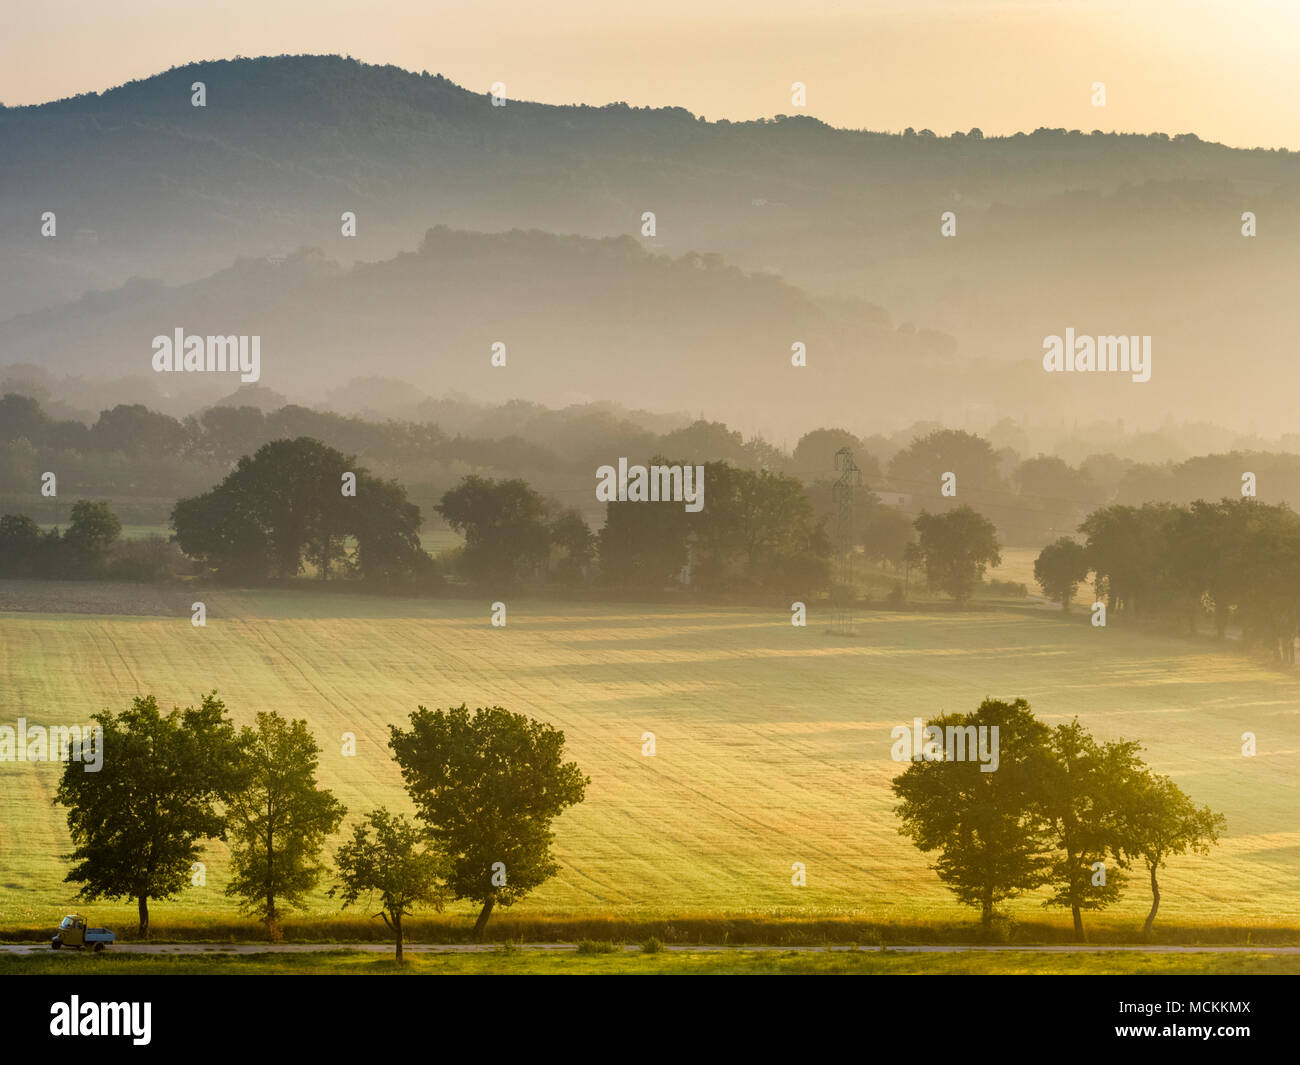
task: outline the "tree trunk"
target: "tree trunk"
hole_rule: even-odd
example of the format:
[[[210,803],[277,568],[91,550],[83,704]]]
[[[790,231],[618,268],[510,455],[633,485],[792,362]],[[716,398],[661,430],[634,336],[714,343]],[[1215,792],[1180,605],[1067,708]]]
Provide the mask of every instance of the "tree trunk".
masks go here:
[[[1157,878],[1157,868],[1156,864],[1150,864],[1150,881],[1152,893],[1152,904],[1144,925],[1143,932],[1144,936],[1150,936],[1154,920],[1157,914],[1160,900],[1160,896]]]
[[[149,929],[149,917],[147,896],[142,894],[138,898],[138,908],[139,920],[138,933],[141,939],[147,938]]]
[[[396,960],[399,965],[403,962],[403,931],[401,918],[401,914],[396,914],[393,923],[396,935]]]
[[[267,813],[268,820],[265,839],[267,855],[267,870],[264,884],[266,896],[266,920],[268,941],[275,942],[280,940],[275,903],[275,881],[274,864],[275,854],[274,833],[271,826],[274,813],[272,797],[268,794]]]
[[[981,912],[981,924],[983,929],[986,933],[991,931],[993,914],[992,890],[986,890],[982,899]]]
[[[1073,903],[1071,907],[1073,919],[1074,932],[1076,940],[1080,942],[1084,941],[1085,937],[1080,907],[1077,903]]]
[[[493,909],[495,900],[495,895],[489,895],[478,917],[473,930],[473,936],[476,941],[482,941],[487,923]]]

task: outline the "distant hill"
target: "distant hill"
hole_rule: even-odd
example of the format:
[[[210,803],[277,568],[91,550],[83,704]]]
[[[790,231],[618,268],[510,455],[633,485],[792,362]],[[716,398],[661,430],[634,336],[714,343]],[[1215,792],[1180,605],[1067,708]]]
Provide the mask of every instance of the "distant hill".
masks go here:
[[[863,301],[816,299],[773,276],[744,273],[714,256],[667,257],[650,253],[629,237],[596,239],[520,231],[483,235],[438,227],[428,232],[415,252],[346,268],[310,248],[278,262],[246,258],[207,278],[177,287],[141,280],[0,323],[0,351],[22,352],[23,361],[58,371],[119,378],[144,373],[163,391],[193,387],[199,378],[216,395],[228,394],[240,384],[237,375],[153,374],[151,338],[182,328],[189,334],[248,334],[261,336],[261,386],[288,397],[326,397],[336,407],[350,383],[381,370],[434,396],[454,391],[495,402],[520,397],[556,406],[615,398],[635,408],[733,413],[778,396],[800,423],[838,406],[847,417],[859,410],[868,389],[901,388],[952,364],[953,339],[937,332],[894,328],[885,310]],[[795,341],[811,352],[807,369],[790,365]],[[505,367],[491,365],[492,344],[505,343]]]
[[[320,248],[319,262],[296,259],[286,272],[308,286],[344,285],[354,293],[407,267],[381,265],[331,283],[325,262],[389,261],[431,226],[497,232],[518,228],[595,237],[626,236],[651,251],[717,253],[739,269],[779,274],[824,309],[840,297],[888,308],[894,324],[914,323],[952,336],[962,368],[994,364],[998,370],[928,378],[925,391],[880,397],[885,380],[873,380],[864,401],[926,417],[966,407],[1018,416],[1042,396],[1079,416],[1155,417],[1159,410],[1277,431],[1291,419],[1290,399],[1272,385],[1300,333],[1300,155],[1282,150],[1236,150],[1183,134],[1122,135],[1046,129],[1004,138],[836,130],[808,116],[711,123],[680,108],[554,106],[511,100],[503,107],[444,78],[328,56],[284,56],[193,64],[96,94],[0,112],[0,319],[77,299],[87,288],[115,289],[133,277],[161,278],[168,287],[207,278],[240,257],[291,256],[300,248]],[[1041,338],[1069,327],[1090,334],[1153,335],[1157,361],[1153,383],[1119,390],[1110,382],[1042,381]],[[691,371],[747,395],[758,420],[783,416],[784,393],[741,381],[732,349],[706,337],[690,346]],[[573,342],[591,305],[570,288],[548,327]],[[462,307],[479,313],[482,332],[454,334],[473,348],[508,315],[485,292]],[[0,364],[32,360],[16,339],[42,343],[28,324],[0,334]],[[137,281],[131,293],[106,293],[96,314],[118,301],[172,300]],[[718,337],[756,337],[774,318],[751,323],[718,319]],[[253,278],[248,264],[199,290],[213,295]],[[387,332],[408,350],[448,345],[396,330]],[[871,331],[837,337],[844,349],[877,343]],[[58,214],[58,238],[39,236],[42,211]],[[341,212],[357,212],[358,236],[340,236]],[[368,372],[400,377],[385,350]],[[940,214],[956,213],[957,237],[940,237]],[[1242,212],[1257,214],[1258,237],[1241,237]],[[98,352],[65,350],[60,358],[86,366]],[[194,81],[206,84],[207,107],[189,104]],[[641,217],[656,214],[656,236],[640,237]],[[636,387],[599,397],[641,403]],[[278,320],[301,338],[320,326]],[[332,378],[338,357],[326,348],[320,368]],[[858,383],[852,376],[836,380],[840,400]],[[571,356],[599,365],[599,347]],[[675,394],[669,410],[688,406],[691,399]]]

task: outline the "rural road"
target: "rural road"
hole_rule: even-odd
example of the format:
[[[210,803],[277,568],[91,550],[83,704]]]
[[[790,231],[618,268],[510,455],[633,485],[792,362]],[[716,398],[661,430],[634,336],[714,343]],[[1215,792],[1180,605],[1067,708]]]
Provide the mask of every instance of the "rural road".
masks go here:
[[[1245,953],[1300,954],[1300,946],[1114,946],[1086,945],[1007,946],[927,945],[889,946],[887,951],[897,953],[956,953],[970,951],[1046,953],[1094,953],[1117,952],[1170,953]],[[107,949],[115,953],[203,955],[209,954],[304,953],[341,950],[391,954],[395,946],[390,943],[175,944],[155,943],[118,943]],[[833,952],[854,950],[849,946],[777,946],[665,945],[663,949],[669,951],[708,952],[770,951]],[[405,953],[460,953],[491,952],[499,949],[497,944],[408,944],[404,946]],[[51,951],[48,944],[0,944],[0,954],[20,954]],[[540,951],[576,951],[574,944],[535,943],[517,945],[520,949]],[[875,946],[858,946],[858,951],[877,951]],[[626,944],[623,950],[638,951],[638,944]]]

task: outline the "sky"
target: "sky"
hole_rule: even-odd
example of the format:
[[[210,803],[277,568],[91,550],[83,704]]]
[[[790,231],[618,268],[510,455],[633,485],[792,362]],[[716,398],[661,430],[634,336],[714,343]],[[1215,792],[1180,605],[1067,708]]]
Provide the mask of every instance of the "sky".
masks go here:
[[[677,105],[716,120],[806,112],[836,126],[877,130],[930,129],[941,135],[978,126],[988,135],[1049,127],[1194,134],[1238,147],[1300,147],[1300,0],[721,0],[502,0],[450,3],[435,0],[141,0],[42,0],[9,8],[0,35],[0,102],[13,107],[99,90],[196,60],[289,53],[334,53],[444,75],[475,92],[504,81],[508,97],[554,103]],[[791,86],[806,85],[806,108],[792,106]],[[1095,82],[1105,83],[1105,107],[1092,104]]]

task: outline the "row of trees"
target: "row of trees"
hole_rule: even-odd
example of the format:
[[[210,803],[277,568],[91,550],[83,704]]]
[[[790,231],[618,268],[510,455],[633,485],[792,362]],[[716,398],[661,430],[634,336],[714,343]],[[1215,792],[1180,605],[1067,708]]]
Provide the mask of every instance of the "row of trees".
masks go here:
[[[926,723],[936,729],[998,727],[999,762],[994,772],[983,772],[978,760],[915,760],[891,785],[899,800],[900,831],[926,853],[937,853],[936,873],[961,902],[979,908],[983,927],[990,928],[997,904],[1046,885],[1052,892],[1043,905],[1070,909],[1077,939],[1084,937],[1083,912],[1102,909],[1118,899],[1127,881],[1126,871],[1136,865],[1148,874],[1152,898],[1143,933],[1149,935],[1161,901],[1158,872],[1172,855],[1208,851],[1226,825],[1224,817],[1192,802],[1170,778],[1153,773],[1139,757],[1140,745],[1130,741],[1098,742],[1077,720],[1051,728],[1036,718],[1023,698],[1010,703],[988,699],[972,714],[945,714]]]
[[[706,505],[700,513],[687,512],[682,503],[608,502],[604,528],[593,534],[579,510],[557,504],[518,479],[499,481],[471,474],[442,496],[436,510],[466,541],[456,565],[470,582],[506,589],[530,582],[586,583],[599,567],[600,580],[619,589],[659,589],[691,567],[691,583],[706,592],[781,590],[805,595],[829,584],[831,544],[797,478],[710,462],[705,465]],[[234,471],[208,493],[179,501],[171,514],[177,543],[200,566],[226,580],[256,583],[294,577],[310,564],[323,579],[337,573],[395,585],[428,583],[436,575],[433,561],[419,545],[420,512],[397,483],[374,478],[351,458],[309,437],[272,442],[240,460]]]
[[[139,935],[148,936],[150,900],[173,898],[186,887],[205,840],[223,839],[231,845],[231,876],[225,890],[276,937],[284,909],[305,906],[325,871],[320,852],[347,812],[316,780],[320,751],[305,722],[260,712],[255,727],[235,728],[215,691],[197,706],[161,713],[154,696],[138,697],[119,715],[106,710],[92,719],[104,729],[105,764],[97,774],[68,761],[55,799],[67,809],[75,863],[67,876],[83,899],[134,898],[139,906]],[[902,828],[923,852],[939,852],[936,872],[962,902],[978,907],[986,929],[999,903],[1046,885],[1053,890],[1045,905],[1070,909],[1077,937],[1084,937],[1082,912],[1101,909],[1118,899],[1134,864],[1147,872],[1153,899],[1143,931],[1149,934],[1160,904],[1159,871],[1173,855],[1207,851],[1224,828],[1224,817],[1192,802],[1169,778],[1151,772],[1134,741],[1097,742],[1076,720],[1050,729],[1019,698],[1011,703],[987,700],[972,714],[941,715],[925,725],[934,730],[998,728],[998,763],[993,773],[977,760],[945,760],[940,739],[933,760],[916,760],[893,782]],[[564,755],[563,732],[500,707],[470,710],[464,705],[444,711],[418,707],[405,729],[391,726],[389,742],[417,816],[414,820],[381,807],[367,814],[336,853],[337,882],[330,891],[345,907],[365,901],[392,930],[401,959],[405,918],[424,905],[441,910],[448,898],[473,900],[481,907],[473,932],[480,938],[495,906],[510,906],[556,873],[551,824],[563,810],[582,801],[589,781]]]
[[[514,583],[545,575],[578,581],[598,560],[601,580],[621,590],[662,588],[689,566],[691,585],[705,592],[776,591],[801,594],[829,587],[833,545],[801,482],[787,475],[706,463],[707,505],[698,513],[687,512],[680,504],[607,503],[605,524],[594,537],[576,510],[555,507],[521,480],[498,481],[472,476],[442,498],[437,511],[467,539],[460,568],[474,582]],[[968,602],[989,568],[1001,563],[1001,547],[994,523],[964,504],[938,514],[925,511],[896,530],[902,564],[923,568],[928,588],[950,595],[958,603]]]
[[[141,937],[149,935],[149,901],[176,897],[188,885],[205,840],[227,840],[231,850],[230,875],[225,890],[275,938],[285,909],[305,906],[325,871],[320,852],[347,814],[342,804],[316,781],[320,751],[304,720],[289,721],[275,713],[258,713],[255,727],[236,729],[215,691],[195,706],[161,713],[154,696],[138,697],[120,715],[106,710],[92,717],[103,730],[104,763],[96,774],[68,761],[55,800],[65,807],[74,848],[66,881],[80,884],[79,899],[135,899]],[[495,706],[471,711],[464,705],[444,711],[417,708],[406,730],[391,726],[389,743],[416,811],[415,821],[381,807],[368,813],[335,855],[338,881],[329,892],[344,904],[373,903],[394,934],[401,960],[404,918],[422,905],[442,909],[447,899],[469,899],[481,906],[474,933],[480,937],[495,906],[510,906],[555,874],[551,824],[564,809],[583,800],[588,779],[564,755],[564,734],[553,727]]]
[[[800,481],[786,475],[706,463],[707,507],[693,514],[678,503],[608,502],[604,527],[594,534],[579,511],[550,501],[519,479],[500,481],[470,475],[443,496],[436,510],[466,540],[456,566],[470,582],[505,589],[528,583],[586,584],[598,570],[601,582],[621,590],[658,590],[689,569],[691,585],[706,593],[749,592],[815,593],[829,587],[832,544]],[[227,581],[257,583],[297,576],[310,564],[322,579],[355,576],[378,584],[429,587],[438,579],[437,566],[420,544],[421,514],[398,483],[374,478],[352,458],[309,438],[271,442],[246,458],[212,491],[177,502],[172,517],[176,544],[195,565]],[[105,502],[78,501],[67,532],[44,531],[25,515],[0,516],[0,576],[151,578],[165,575],[166,544],[120,542],[121,524]],[[989,566],[1001,561],[995,526],[968,506],[937,514],[923,513],[900,530],[905,563],[924,567],[929,586],[966,602]]]
[[[598,568],[601,581],[620,590],[657,590],[690,569],[692,584],[705,593],[772,591],[808,594],[829,586],[832,545],[800,481],[785,475],[706,463],[707,507],[693,514],[677,503],[608,502],[605,525],[594,534],[579,511],[547,499],[520,480],[497,481],[471,475],[443,496],[436,510],[466,541],[456,566],[473,583],[508,589],[529,582],[587,583]],[[435,562],[419,544],[420,512],[396,482],[374,478],[351,458],[312,439],[273,441],[246,458],[212,491],[177,502],[172,515],[176,544],[198,567],[229,581],[255,583],[295,577],[311,564],[322,579],[353,576],[387,585],[430,586],[437,577]],[[113,577],[144,579],[166,575],[167,552],[165,543],[120,541],[121,524],[105,502],[78,501],[67,532],[44,531],[25,515],[0,517],[0,576]],[[964,603],[982,578],[986,567],[1000,563],[1000,547],[994,525],[965,505],[937,515],[925,512],[901,529],[907,564],[924,566],[929,586]]]
[[[0,445],[23,440],[44,454],[75,456],[116,453],[138,461],[158,456],[203,466],[232,464],[244,454],[274,440],[306,436],[324,440],[347,453],[357,453],[387,468],[452,461],[479,467],[540,470],[583,469],[600,463],[607,454],[688,453],[750,467],[788,463],[786,453],[758,438],[747,440],[721,423],[701,420],[678,428],[649,429],[600,404],[556,410],[518,399],[492,408],[449,399],[424,401],[418,411],[423,420],[377,420],[288,404],[269,411],[250,405],[219,404],[181,419],[138,404],[120,404],[101,411],[93,423],[51,417],[36,398],[10,391],[0,397]],[[376,407],[406,401],[411,391],[397,382],[361,381],[359,393],[387,384],[371,399]],[[265,399],[273,395],[258,387],[250,388],[250,398]],[[345,398],[355,400],[357,388]]]
[[[552,577],[562,583],[575,584],[585,580],[595,560],[596,538],[579,512],[548,501],[521,479],[496,481],[471,474],[443,496],[436,509],[452,529],[465,536],[465,545],[458,563],[461,574],[475,584],[498,582],[505,588]]]
[[[112,552],[120,537],[121,523],[104,501],[80,500],[72,506],[70,525],[64,532],[57,529],[44,530],[29,516],[18,514],[0,515],[0,576],[52,578],[57,577],[90,578],[108,575],[113,561]]]
[[[1035,576],[1046,593],[1067,608],[1079,585],[1093,573],[1096,594],[1107,602],[1107,609],[1139,616],[1178,618],[1196,633],[1200,617],[1211,617],[1217,636],[1224,637],[1231,622],[1238,623],[1246,640],[1269,647],[1276,660],[1295,663],[1294,639],[1300,631],[1300,517],[1285,504],[1268,504],[1249,498],[1197,501],[1185,506],[1165,502],[1136,506],[1115,505],[1092,511],[1078,528],[1086,542],[1063,538],[1045,547],[1035,563]]]
[[[593,536],[579,512],[550,504],[521,480],[498,481],[472,476],[442,498],[437,510],[466,540],[461,567],[470,580],[516,583],[549,570],[570,581],[582,578],[598,558],[601,581],[621,590],[660,589],[690,567],[690,583],[704,592],[773,591],[804,593],[825,588],[829,584],[831,545],[821,522],[816,521],[801,482],[785,475],[739,468],[722,463],[705,463],[706,506],[694,514],[679,503],[608,502],[604,526]]]
[[[12,391],[0,397],[0,496],[24,494],[43,470],[57,469],[69,489],[112,495],[118,511],[134,522],[152,524],[160,520],[159,500],[193,494],[246,453],[274,440],[311,436],[402,482],[427,509],[468,466],[489,475],[502,470],[551,492],[612,454],[685,454],[750,470],[767,469],[803,480],[818,519],[831,515],[831,455],[849,446],[869,486],[910,497],[901,509],[866,491],[860,493],[855,528],[858,543],[872,557],[901,562],[908,525],[922,506],[933,511],[968,502],[996,522],[1005,540],[1039,544],[1074,527],[1083,514],[1106,501],[1136,504],[1153,498],[1185,502],[1219,495],[1249,469],[1272,499],[1300,504],[1300,459],[1286,452],[1236,451],[1199,456],[1176,463],[1140,462],[1113,454],[1092,454],[1074,467],[1056,455],[1029,454],[1029,439],[1013,422],[998,423],[986,436],[921,424],[895,434],[861,437],[841,428],[817,428],[803,435],[789,453],[757,437],[746,439],[720,422],[699,421],[677,428],[635,422],[597,404],[555,411],[522,400],[484,409],[450,400],[427,401],[416,411],[419,420],[376,420],[288,405],[266,412],[255,406],[219,405],[181,420],[136,403],[105,408],[93,423],[52,418],[33,397]],[[405,395],[398,384],[371,381],[357,387],[378,406],[399,402]],[[957,497],[940,495],[940,477],[948,471],[957,474]]]

